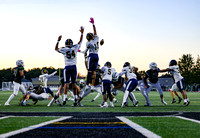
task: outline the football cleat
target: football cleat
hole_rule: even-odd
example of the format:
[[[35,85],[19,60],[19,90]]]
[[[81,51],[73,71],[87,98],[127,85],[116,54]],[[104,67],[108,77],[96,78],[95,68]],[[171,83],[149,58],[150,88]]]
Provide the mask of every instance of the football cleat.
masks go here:
[[[166,106],[168,104],[163,100],[160,101]]]
[[[113,107],[114,107],[114,106],[113,102],[110,102],[110,106]]]
[[[18,60],[17,59],[16,64],[18,67],[22,66],[23,67],[24,66],[24,62],[22,60]]]
[[[176,103],[176,100],[174,98],[171,103],[174,104],[172,103]]]
[[[87,32],[86,39],[89,41],[94,39],[94,34],[89,32],[88,34]]]
[[[180,96],[178,103],[176,104],[179,104],[182,100],[182,98]]]
[[[78,102],[78,106],[83,107],[84,105],[80,102]]]
[[[152,104],[150,103],[147,103],[143,106],[147,107],[145,106],[152,106]]]
[[[139,102],[140,101],[136,101],[133,105],[135,107],[137,107]]]
[[[73,45],[73,41],[70,39],[68,39],[65,41],[65,45]]]
[[[108,107],[108,105],[109,104],[105,103],[100,107]]]
[[[94,100],[94,99],[90,101],[92,102],[96,101]]]
[[[6,106],[10,106],[10,104],[6,102],[4,105]]]
[[[170,61],[169,66],[172,66],[177,65],[177,61],[173,59],[173,60]]]
[[[188,102],[184,102],[184,106],[188,106],[190,103],[190,101],[186,101]]]

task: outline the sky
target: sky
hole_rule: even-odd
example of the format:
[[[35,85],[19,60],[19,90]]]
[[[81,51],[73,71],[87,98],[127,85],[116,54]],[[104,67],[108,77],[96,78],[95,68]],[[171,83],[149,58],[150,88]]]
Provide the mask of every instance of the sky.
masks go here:
[[[26,70],[39,67],[39,68],[46,67],[65,68],[63,55],[54,50],[59,35],[63,36],[59,46],[64,46],[65,40],[71,38],[75,44],[80,40],[80,26],[84,26],[85,30],[81,50],[86,49],[86,34],[93,31],[92,25],[89,22],[90,17],[94,17],[97,33],[100,39],[104,39],[104,45],[99,48],[99,63],[103,66],[106,61],[110,61],[115,69],[120,72],[124,63],[128,61],[132,65],[138,67],[140,71],[149,69],[149,63],[156,62],[159,68],[167,68],[171,59],[178,60],[184,54],[192,54],[195,60],[200,53],[200,0],[97,0],[23,0],[0,0],[0,44],[1,48],[0,53],[0,69],[14,67],[16,66],[16,60],[23,59]],[[84,75],[88,73],[84,65],[84,55],[78,52],[77,59],[77,71]]]

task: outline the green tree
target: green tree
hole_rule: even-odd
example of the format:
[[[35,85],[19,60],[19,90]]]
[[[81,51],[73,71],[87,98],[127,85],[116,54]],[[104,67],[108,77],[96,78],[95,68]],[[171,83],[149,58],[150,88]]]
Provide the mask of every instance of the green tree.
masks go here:
[[[193,79],[192,78],[193,74],[194,60],[194,59],[191,54],[183,54],[181,58],[180,57],[178,63],[180,70],[180,72],[184,78],[186,86],[187,85],[193,83]]]
[[[198,55],[195,65],[193,69],[193,77],[192,77],[194,81],[194,83],[196,83],[200,84],[200,59],[199,55]]]

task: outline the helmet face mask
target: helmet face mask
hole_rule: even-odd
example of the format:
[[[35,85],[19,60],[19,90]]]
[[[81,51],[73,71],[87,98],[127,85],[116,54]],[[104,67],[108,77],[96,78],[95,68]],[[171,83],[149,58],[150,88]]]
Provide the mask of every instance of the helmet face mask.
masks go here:
[[[172,66],[177,65],[177,61],[175,60],[171,60],[169,64],[169,66]]]
[[[67,39],[65,42],[65,44],[66,46],[71,45],[73,45],[73,41],[71,39]]]
[[[24,66],[24,62],[22,60],[18,60],[17,59],[16,64],[18,67],[22,66],[23,67]]]
[[[151,62],[149,65],[149,68],[152,70],[156,70],[157,68],[157,64],[155,62]]]
[[[89,41],[94,39],[94,34],[93,33],[89,33],[86,35],[86,39]]]
[[[119,76],[120,75],[116,72],[114,72],[112,76],[114,82],[116,82],[118,80]]]

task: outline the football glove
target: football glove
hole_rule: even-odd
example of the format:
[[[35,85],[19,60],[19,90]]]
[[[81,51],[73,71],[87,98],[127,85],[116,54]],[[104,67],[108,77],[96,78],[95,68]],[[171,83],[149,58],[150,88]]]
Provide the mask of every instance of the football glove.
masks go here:
[[[91,17],[89,22],[93,24],[94,24],[94,18]]]

